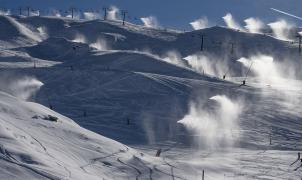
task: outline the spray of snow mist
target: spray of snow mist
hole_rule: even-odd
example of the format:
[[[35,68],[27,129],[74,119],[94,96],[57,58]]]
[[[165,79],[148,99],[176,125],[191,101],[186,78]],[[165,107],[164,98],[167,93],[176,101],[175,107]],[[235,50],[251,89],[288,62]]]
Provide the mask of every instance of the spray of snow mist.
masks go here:
[[[1,90],[10,94],[18,98],[25,100],[29,100],[40,88],[43,84],[42,82],[33,77],[27,77],[17,78],[8,76],[7,78],[0,79],[0,84],[5,84],[5,86],[1,86]]]
[[[202,17],[198,19],[190,23],[190,24],[194,30],[198,30],[206,28],[210,27],[209,26],[209,22],[207,18],[208,17]]]
[[[278,21],[271,23],[268,24],[272,30],[275,37],[281,40],[290,40],[289,36],[290,34],[290,30],[292,29],[293,25],[284,20],[278,20]]]
[[[212,58],[204,55],[194,54],[195,55],[191,55],[184,58],[187,62],[190,67],[196,71],[202,74],[206,74],[212,76],[218,77],[222,77],[228,70],[228,68],[227,64],[223,61],[217,61],[216,58]]]
[[[111,6],[108,11],[107,19],[108,18],[110,20],[119,20],[119,14],[120,10],[115,6]]]
[[[227,27],[233,29],[237,29],[241,30],[242,29],[240,25],[238,25],[240,24],[236,22],[232,15],[233,14],[227,13],[223,18],[224,22],[226,23]]]
[[[200,148],[215,149],[221,147],[231,147],[235,141],[239,138],[238,134],[234,133],[238,129],[238,119],[241,111],[241,107],[238,103],[231,100],[227,97],[223,95],[217,95],[210,98],[209,101],[212,101],[214,103],[215,109],[211,111],[205,107],[198,103],[191,103],[189,113],[182,119],[177,122],[183,124],[192,134],[193,132],[197,144]]]
[[[265,84],[277,84],[282,76],[276,65],[272,56],[263,55],[259,55],[257,56],[253,56],[249,58],[241,58],[238,60],[237,61],[241,63],[247,68],[251,67],[251,71],[255,74],[259,82]]]
[[[74,40],[73,41],[73,42],[82,43],[87,43],[87,39],[86,38],[83,34],[77,33],[75,36]]]
[[[94,48],[100,51],[108,50],[110,49],[107,44],[106,40],[103,39],[99,37],[96,42],[90,44],[89,46]]]
[[[145,26],[151,28],[159,28],[160,26],[158,21],[156,17],[154,16],[147,16],[149,17],[144,17],[140,18],[144,25]]]
[[[249,18],[244,20],[244,21],[246,24],[245,28],[251,33],[261,33],[262,29],[264,28],[264,24],[261,20],[256,18],[251,17]]]

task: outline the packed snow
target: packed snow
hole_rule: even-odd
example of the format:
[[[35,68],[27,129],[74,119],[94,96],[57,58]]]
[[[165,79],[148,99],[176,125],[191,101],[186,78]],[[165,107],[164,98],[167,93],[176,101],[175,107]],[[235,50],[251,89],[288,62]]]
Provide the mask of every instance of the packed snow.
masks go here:
[[[224,18],[229,28],[217,26],[210,27],[203,21],[195,20],[192,25],[197,30],[186,32],[158,28],[158,24],[149,18],[145,25],[137,25],[127,22],[124,27],[117,16],[118,9],[111,6],[108,20],[100,20],[93,14],[86,13],[86,20],[56,16],[52,17],[35,16],[31,17],[17,17],[2,13],[0,17],[0,49],[0,179],[185,179],[189,180],[202,179],[203,173],[205,179],[301,179],[302,165],[297,153],[302,150],[302,83],[301,62],[297,44],[279,39],[262,33],[263,24],[260,20],[251,18],[246,21],[248,32],[244,31],[229,13]],[[286,30],[275,30],[275,35],[291,32]]]

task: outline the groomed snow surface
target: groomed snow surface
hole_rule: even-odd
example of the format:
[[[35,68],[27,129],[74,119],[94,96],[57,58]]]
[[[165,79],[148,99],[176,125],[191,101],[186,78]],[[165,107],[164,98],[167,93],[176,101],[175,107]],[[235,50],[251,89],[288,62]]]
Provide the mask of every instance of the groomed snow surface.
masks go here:
[[[108,21],[96,20],[88,21],[54,17],[30,17],[0,16],[0,148],[0,179],[132,179],[185,179],[190,180],[201,179],[204,170],[204,180],[245,179],[288,179],[297,180],[302,178],[302,163],[298,158],[298,152],[302,150],[302,85],[301,62],[296,45],[264,35],[248,33],[221,27],[215,27],[189,32],[182,32],[144,27],[129,23],[124,26],[118,21]],[[203,51],[200,52],[201,33],[205,35]],[[247,85],[241,85],[244,79]]]

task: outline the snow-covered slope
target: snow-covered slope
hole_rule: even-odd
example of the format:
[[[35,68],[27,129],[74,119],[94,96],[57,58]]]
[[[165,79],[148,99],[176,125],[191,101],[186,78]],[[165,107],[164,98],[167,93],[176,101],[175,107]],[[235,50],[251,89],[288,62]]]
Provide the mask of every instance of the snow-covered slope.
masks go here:
[[[4,44],[10,45],[10,49],[4,47],[0,54],[1,77],[10,81],[15,81],[7,77],[33,76],[45,83],[31,100],[53,109],[50,110],[40,105],[21,101],[2,92],[0,100],[4,102],[2,115],[10,119],[14,126],[3,120],[2,124],[30,140],[20,144],[20,139],[16,138],[4,145],[2,153],[4,158],[1,168],[12,167],[24,174],[17,177],[39,178],[43,176],[64,178],[77,179],[93,178],[118,179],[200,179],[202,170],[206,170],[206,179],[298,179],[301,173],[300,162],[296,161],[298,151],[302,149],[300,139],[302,134],[301,127],[302,112],[300,107],[302,102],[301,85],[301,74],[298,70],[301,65],[296,45],[265,35],[240,32],[222,27],[215,27],[189,32],[152,29],[128,23],[123,27],[119,21],[95,21],[72,20],[67,18],[37,17],[24,18],[16,17],[8,17],[32,30],[35,35],[38,31],[41,42],[35,41],[29,36],[25,37],[14,23],[9,23],[6,16],[0,22],[10,26],[12,40],[15,36],[32,41],[22,44],[3,38]],[[49,115],[60,117],[58,122],[43,120]],[[151,157],[158,149],[162,150],[163,159]],[[280,74],[271,59],[286,70]],[[113,139],[139,150],[139,152],[102,136]],[[23,157],[18,150],[19,146],[31,160]],[[201,35],[204,35],[204,48],[201,53]],[[284,77],[285,72],[290,72],[294,76]],[[244,79],[248,86],[239,86]],[[4,177],[13,176],[8,170]],[[8,93],[11,88],[0,88]],[[268,62],[258,64],[263,59]],[[270,75],[278,75],[276,80]],[[3,134],[8,134],[4,127]],[[226,79],[220,79],[226,74]],[[66,117],[72,118],[76,123]]]
[[[55,112],[45,107],[35,103],[23,101],[6,93],[0,92],[0,136],[1,140],[0,147],[0,178],[3,179],[100,179],[133,179],[137,178],[144,179],[154,178],[159,179],[163,178],[161,173],[151,171],[155,166],[164,163],[163,159],[150,156],[136,151],[122,144],[99,135],[80,127],[70,119]],[[160,171],[160,166],[157,171]]]

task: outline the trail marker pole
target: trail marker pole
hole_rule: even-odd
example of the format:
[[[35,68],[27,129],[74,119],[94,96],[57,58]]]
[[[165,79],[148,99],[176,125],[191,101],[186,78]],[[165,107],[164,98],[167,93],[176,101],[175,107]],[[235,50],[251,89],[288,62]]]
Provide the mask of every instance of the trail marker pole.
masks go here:
[[[203,51],[204,49],[204,35],[202,33],[201,38],[201,49],[199,50]]]
[[[104,12],[104,20],[107,20],[107,9],[109,8],[105,7],[103,8]]]
[[[231,54],[233,55],[234,54],[234,50],[235,44],[234,42],[229,43],[231,44]]]
[[[74,12],[75,8],[73,7],[71,8],[71,12],[72,20],[74,17]]]
[[[122,23],[124,27],[125,23],[126,15],[128,12],[124,10],[122,10],[123,19],[123,23]]]
[[[202,172],[202,180],[204,180],[204,169]]]
[[[203,34],[197,34],[190,36],[193,37],[199,36],[201,39],[200,51],[203,51],[204,49],[204,39],[205,35]]]
[[[299,36],[295,36],[299,38],[299,54],[301,54],[301,48],[302,36],[301,35],[297,35]]]

